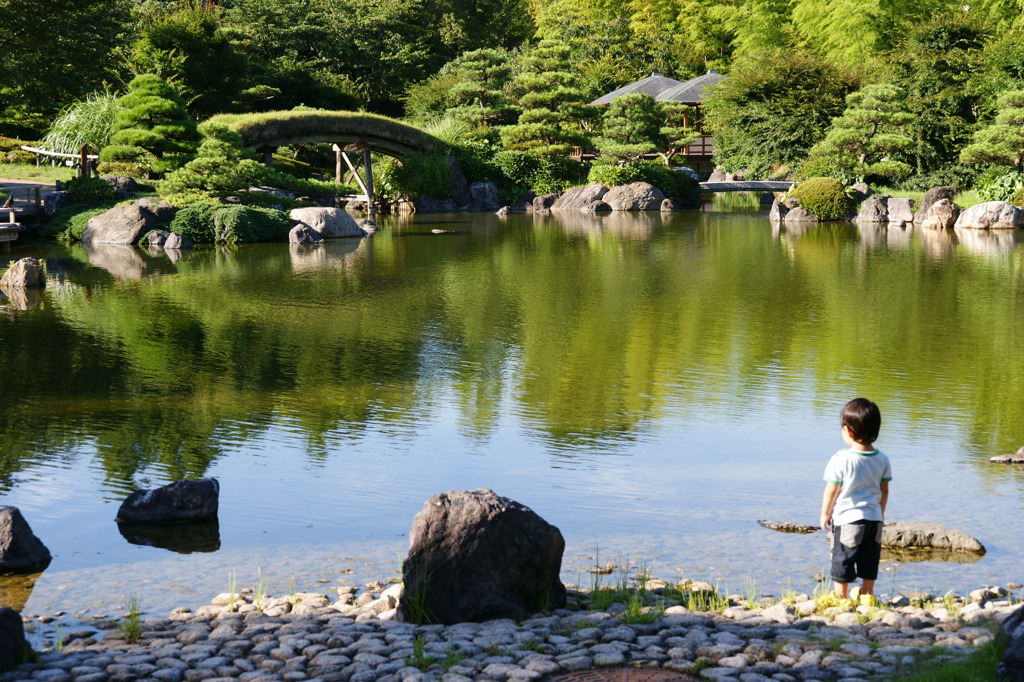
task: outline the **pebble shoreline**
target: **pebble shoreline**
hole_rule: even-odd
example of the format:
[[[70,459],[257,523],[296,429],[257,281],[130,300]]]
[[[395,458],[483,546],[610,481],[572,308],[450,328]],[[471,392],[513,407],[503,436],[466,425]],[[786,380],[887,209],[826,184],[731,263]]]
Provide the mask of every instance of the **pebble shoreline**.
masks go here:
[[[906,591],[879,608],[838,606],[823,609],[806,595],[792,595],[785,601],[766,599],[754,609],[739,594],[727,598],[730,605],[717,612],[692,611],[665,595],[681,596],[662,584],[644,592],[652,622],[630,624],[625,603],[610,604],[604,611],[586,611],[587,595],[570,590],[568,607],[521,621],[502,620],[446,626],[403,623],[395,620],[401,586],[373,583],[358,595],[355,587],[339,587],[337,602],[320,593],[298,593],[275,599],[247,592],[220,595],[194,612],[178,607],[164,620],[139,620],[139,642],[130,645],[119,636],[116,621],[61,634],[61,646],[40,651],[39,662],[24,664],[0,677],[0,682],[201,682],[276,682],[312,680],[323,682],[527,682],[574,671],[622,667],[670,670],[694,678],[741,682],[888,679],[923,656],[956,659],[993,640],[996,629],[1021,605],[1012,590],[1021,585],[977,589],[963,599]],[[711,585],[686,581],[687,594],[714,594]]]

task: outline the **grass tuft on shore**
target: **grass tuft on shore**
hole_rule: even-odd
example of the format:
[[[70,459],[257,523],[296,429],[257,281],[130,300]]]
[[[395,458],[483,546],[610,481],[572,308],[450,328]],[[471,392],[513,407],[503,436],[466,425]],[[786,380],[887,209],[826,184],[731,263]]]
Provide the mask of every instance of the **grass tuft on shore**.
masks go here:
[[[1007,645],[1006,637],[998,635],[989,642],[978,648],[965,658],[949,660],[940,648],[927,652],[892,678],[896,682],[994,682],[996,678],[995,671]]]

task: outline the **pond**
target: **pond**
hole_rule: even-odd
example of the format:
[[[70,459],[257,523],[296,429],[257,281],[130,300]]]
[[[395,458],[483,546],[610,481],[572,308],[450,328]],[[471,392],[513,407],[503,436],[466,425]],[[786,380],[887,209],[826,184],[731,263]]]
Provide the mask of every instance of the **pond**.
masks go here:
[[[0,505],[16,505],[55,557],[41,575],[0,582],[0,602],[31,613],[110,614],[133,595],[152,616],[207,603],[215,593],[264,581],[272,595],[394,578],[405,554],[410,520],[433,493],[486,487],[527,505],[561,530],[567,542],[562,579],[588,587],[596,563],[644,568],[657,578],[706,580],[729,592],[810,592],[829,558],[823,535],[784,535],[757,526],[759,518],[816,523],[827,458],[841,446],[837,414],[846,401],[861,394],[879,402],[884,417],[880,445],[895,469],[888,519],[939,522],[976,536],[989,550],[982,559],[954,561],[887,559],[878,586],[882,594],[908,588],[963,592],[984,585],[1023,582],[1024,470],[986,461],[1024,445],[1024,250],[1019,233],[962,233],[840,224],[774,229],[764,213],[703,210],[670,215],[420,216],[402,222],[384,219],[376,236],[313,247],[280,244],[196,249],[175,259],[130,247],[22,246],[0,254],[0,264],[28,255],[45,258],[50,284],[38,299],[0,302]],[[173,552],[151,538],[124,537],[113,520],[120,502],[132,489],[154,487],[181,478],[217,477],[221,485],[219,526]]]

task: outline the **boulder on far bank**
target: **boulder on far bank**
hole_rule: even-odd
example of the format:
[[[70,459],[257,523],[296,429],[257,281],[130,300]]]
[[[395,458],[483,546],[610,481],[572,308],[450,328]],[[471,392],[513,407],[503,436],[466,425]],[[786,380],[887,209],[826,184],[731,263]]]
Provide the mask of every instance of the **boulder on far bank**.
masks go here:
[[[944,198],[937,201],[928,208],[923,219],[919,222],[914,221],[921,227],[940,229],[949,229],[954,226],[960,214],[960,208],[948,198]]]
[[[173,206],[162,204],[157,200],[150,198],[136,201],[130,204],[112,208],[104,213],[90,218],[80,240],[84,244],[101,244],[134,245],[148,232],[161,229],[161,224],[169,219],[175,210]]]
[[[972,229],[1015,229],[1024,227],[1024,209],[1010,204],[1004,201],[989,201],[972,206],[962,211],[956,221],[954,227]]]
[[[527,507],[488,490],[452,491],[432,496],[414,518],[409,532],[410,550],[402,566],[404,591],[399,607],[400,618],[410,622],[451,624],[505,618],[519,620],[539,611],[563,607],[566,600],[566,590],[559,577],[564,541],[560,532]]]
[[[913,200],[908,198],[900,198],[892,197],[887,200],[887,210],[889,223],[901,226],[914,221]]]
[[[37,289],[46,287],[46,279],[38,260],[31,257],[25,257],[12,263],[0,279],[0,287],[7,289]]]
[[[213,521],[217,519],[219,500],[219,482],[213,478],[194,481],[180,480],[165,486],[150,490],[138,490],[130,494],[120,506],[116,518],[117,523],[141,523],[145,524]]]
[[[18,508],[11,506],[0,507],[0,573],[33,573],[41,571],[47,567],[52,559],[50,552],[34,534]]]
[[[951,202],[959,192],[959,188],[954,186],[938,186],[927,190],[919,205],[913,221],[916,225],[920,226],[927,216],[929,209],[937,202],[943,199],[947,199]]]
[[[1005,454],[992,457],[989,461],[994,463],[1007,464],[1024,464],[1024,446],[1021,446],[1015,453],[1009,454]]]
[[[599,183],[597,183],[586,186],[570,188],[560,195],[551,207],[552,211],[579,210],[588,210],[588,207],[595,202],[601,201],[609,190],[603,185]]]
[[[323,207],[307,207],[294,209],[289,212],[289,218],[305,225],[317,232],[324,239],[361,237],[365,234],[356,222],[354,218],[343,209]]]
[[[662,203],[666,197],[661,190],[646,182],[635,182],[611,188],[601,199],[615,211],[645,211],[649,210],[660,211]]]
[[[888,202],[890,198],[886,195],[869,195],[861,204],[855,220],[859,222],[889,223],[889,217]]]

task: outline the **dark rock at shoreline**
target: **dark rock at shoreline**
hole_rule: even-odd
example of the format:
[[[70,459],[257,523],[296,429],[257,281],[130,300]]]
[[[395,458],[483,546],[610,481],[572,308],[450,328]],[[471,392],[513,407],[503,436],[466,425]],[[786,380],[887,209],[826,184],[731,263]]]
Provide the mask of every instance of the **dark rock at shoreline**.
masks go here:
[[[1016,611],[1002,624],[1001,629],[1006,634],[1010,641],[996,670],[996,678],[1000,680],[1007,680],[1013,682],[1024,682],[1024,607],[1018,607]]]
[[[523,619],[534,612],[564,606],[567,592],[559,578],[564,542],[561,532],[525,506],[487,490],[451,491],[433,496],[414,517],[409,533],[410,549],[402,568],[405,591],[399,606],[400,615],[406,621],[443,623],[478,622],[499,618]]]
[[[217,519],[219,499],[219,482],[215,479],[205,479],[197,481],[177,481],[171,484],[151,490],[139,490],[130,494],[122,504],[117,514],[116,521],[122,523],[152,524],[213,521]]]
[[[320,244],[324,241],[319,232],[304,224],[298,224],[291,229],[289,233],[289,242],[299,244]]]
[[[532,211],[535,212],[541,213],[550,211],[561,195],[558,193],[551,193],[534,197],[532,204]]]
[[[24,661],[29,648],[24,636],[24,630],[22,620],[17,611],[3,606],[0,610],[0,672],[12,670]]]
[[[52,558],[48,549],[34,534],[18,508],[11,506],[0,507],[0,573],[32,573],[44,570],[49,564]]]
[[[323,207],[295,208],[289,212],[289,219],[305,225],[317,232],[322,239],[363,237],[365,234],[356,222],[354,218],[343,209]]]
[[[492,182],[474,182],[469,186],[469,191],[471,198],[467,210],[474,211],[495,211],[501,206],[501,202],[498,196],[497,186]]]
[[[454,199],[448,198],[442,199],[438,199],[430,195],[423,194],[417,197],[413,202],[417,213],[449,213],[458,211],[459,208]]]
[[[789,210],[789,208],[776,197],[773,202],[769,214],[769,219],[774,222],[784,222]]]

